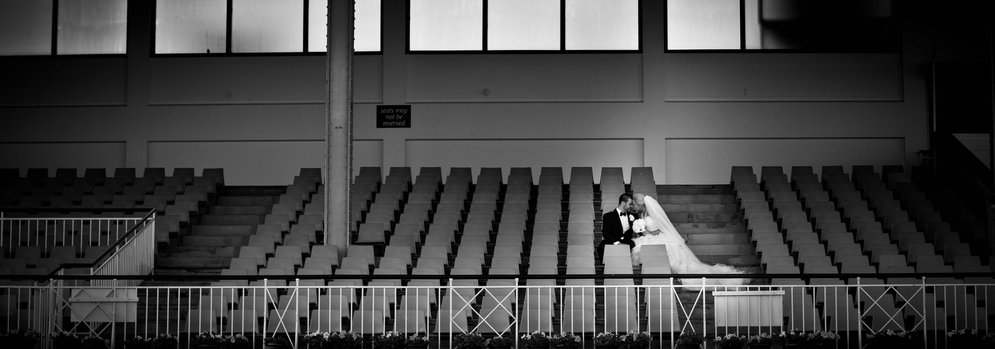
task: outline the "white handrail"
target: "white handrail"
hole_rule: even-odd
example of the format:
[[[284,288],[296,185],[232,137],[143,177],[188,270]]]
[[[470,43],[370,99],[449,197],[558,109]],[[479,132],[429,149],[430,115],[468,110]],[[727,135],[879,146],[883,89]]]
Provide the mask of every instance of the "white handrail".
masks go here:
[[[90,275],[150,275],[154,269],[156,240],[155,233],[156,213],[152,212],[148,218],[138,222],[138,226],[134,227],[135,231],[124,243],[114,247],[114,252],[98,266],[92,267]],[[114,284],[122,286],[138,285],[141,280],[93,280],[90,285],[97,286]]]
[[[585,343],[601,332],[630,330],[648,332],[654,339],[653,347],[672,347],[681,331],[691,331],[711,337],[732,333],[757,334],[796,330],[805,332],[826,331],[839,334],[838,347],[859,348],[866,336],[888,330],[905,331],[921,335],[925,347],[934,348],[945,342],[945,332],[966,328],[991,333],[988,315],[995,313],[990,297],[995,296],[995,283],[931,284],[924,282],[897,284],[705,286],[665,285],[518,285],[458,286],[451,283],[438,286],[316,286],[293,281],[266,279],[250,286],[174,286],[166,287],[105,285],[85,287],[88,293],[101,294],[100,289],[139,296],[134,310],[145,309],[129,328],[130,335],[153,336],[163,333],[182,334],[180,342],[189,342],[192,335],[203,332],[245,335],[257,340],[287,335],[297,347],[303,347],[300,336],[312,331],[361,330],[366,334],[425,332],[439,346],[474,327],[490,336],[503,333],[512,337],[537,329],[548,333],[555,330],[543,324],[544,315],[552,326],[559,319],[557,331],[580,333]],[[16,319],[21,308],[8,305],[54,298],[54,314],[28,314],[28,326],[43,325],[41,319],[57,319],[55,327],[38,330],[74,328],[58,321],[73,311],[68,295],[81,287],[51,283],[47,285],[20,285],[0,286],[0,316]],[[729,317],[729,306],[744,310],[733,325],[717,317]],[[773,302],[744,303],[736,298],[741,296],[772,297]],[[319,324],[311,312],[326,309],[326,321]],[[615,309],[605,308],[607,298],[615,296]],[[783,317],[763,315],[765,310],[774,314],[781,308]],[[539,327],[529,325],[536,319],[541,319]],[[40,312],[51,308],[31,307]],[[435,317],[431,303],[438,305]]]

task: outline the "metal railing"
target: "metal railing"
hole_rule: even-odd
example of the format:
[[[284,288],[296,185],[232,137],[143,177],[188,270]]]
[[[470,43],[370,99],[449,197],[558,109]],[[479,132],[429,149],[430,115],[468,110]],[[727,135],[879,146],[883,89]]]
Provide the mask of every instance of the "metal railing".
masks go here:
[[[652,348],[674,347],[679,333],[692,331],[707,338],[733,333],[748,335],[786,331],[830,331],[839,334],[838,348],[862,348],[868,336],[889,330],[917,333],[925,348],[946,348],[947,331],[969,329],[991,334],[991,319],[995,318],[995,283],[987,273],[962,281],[942,275],[895,279],[900,274],[832,275],[853,281],[822,285],[805,285],[797,275],[748,275],[773,279],[770,285],[724,286],[681,285],[690,275],[635,275],[423,276],[397,275],[353,276],[222,277],[211,286],[135,286],[119,281],[95,286],[70,286],[71,280],[169,280],[163,277],[93,276],[63,276],[43,282],[41,275],[31,285],[0,286],[0,314],[7,330],[29,327],[45,332],[66,331],[97,334],[119,342],[135,336],[152,337],[166,333],[177,335],[182,347],[190,347],[195,333],[243,334],[258,345],[267,338],[286,337],[295,347],[305,347],[302,335],[313,332],[349,331],[369,335],[391,332],[428,334],[434,348],[450,347],[456,335],[470,332],[514,338],[533,331],[578,333],[586,345],[601,332],[647,332],[653,337]],[[47,302],[50,306],[31,306],[32,302]],[[697,274],[704,285],[711,279]]]
[[[153,210],[133,225],[128,234],[124,235],[118,240],[106,251],[96,259],[97,263],[90,269],[90,275],[149,275],[153,272],[155,265],[156,234],[155,230],[156,212]],[[141,280],[123,280],[113,283],[117,285],[138,285]],[[104,280],[94,280],[92,285],[108,285],[112,283]]]
[[[95,310],[115,317],[119,306],[115,303],[123,302],[119,289],[87,286],[132,286],[140,284],[141,280],[133,277],[149,276],[154,269],[155,247],[155,210],[126,209],[127,213],[145,213],[144,217],[93,217],[85,218],[8,216],[6,211],[0,213],[0,225],[11,248],[29,246],[50,247],[56,245],[77,247],[74,252],[81,253],[84,247],[97,245],[102,251],[87,262],[65,262],[57,264],[54,271],[35,279],[14,277],[7,285],[13,287],[0,289],[0,320],[6,330],[30,329],[45,333],[68,331],[82,332],[89,335],[117,338],[116,326],[98,325],[102,323],[110,323],[106,317],[95,321],[79,315],[82,310],[90,314]],[[94,279],[88,281],[65,279],[65,274],[81,272]],[[121,280],[100,279],[105,275],[125,278]],[[89,304],[82,305],[81,300],[89,300]],[[32,253],[42,253],[39,248]],[[38,262],[41,256],[33,256]],[[64,322],[68,318],[73,324]],[[130,301],[138,301],[134,296]],[[108,310],[108,301],[112,304]]]
[[[122,216],[126,213],[147,213],[149,209],[117,209],[99,210],[77,209],[6,209],[0,210],[0,249],[9,253],[18,247],[49,246],[59,245],[83,248],[90,246],[104,246],[113,244],[129,232],[134,225],[143,220],[142,216],[128,217],[80,217],[84,213],[115,212]]]

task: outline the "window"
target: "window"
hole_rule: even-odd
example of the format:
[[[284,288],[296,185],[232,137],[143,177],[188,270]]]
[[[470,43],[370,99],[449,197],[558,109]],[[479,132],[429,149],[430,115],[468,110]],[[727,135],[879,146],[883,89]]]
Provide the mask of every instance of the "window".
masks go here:
[[[6,0],[0,2],[0,55],[51,55],[53,5],[51,0],[47,1],[37,0]]]
[[[834,52],[867,52],[896,51],[900,43],[900,32],[892,14],[892,0],[834,1],[773,0],[667,0],[667,50],[772,50]]]
[[[500,0],[502,1],[488,1],[488,27],[487,46],[488,50],[560,50],[560,0]]]
[[[325,52],[327,45],[327,0],[160,0],[156,2],[155,35],[155,54],[264,53],[288,53]],[[356,52],[377,52],[381,50],[381,0],[355,0],[355,37],[354,48]]]
[[[155,40],[155,53],[218,53],[225,52],[227,36],[226,23],[227,0],[173,1],[156,1]]]
[[[76,55],[99,54],[126,54],[127,38],[127,0],[61,0],[57,2],[50,0],[2,0],[0,4],[0,56],[25,55]]]
[[[245,52],[300,52],[304,51],[303,40],[304,17],[303,12],[303,0],[235,0],[232,3],[232,51],[240,53]]]
[[[381,52],[381,0],[356,0],[354,7],[355,12],[354,51],[359,52]],[[309,0],[308,52],[325,52],[327,48],[327,0]]]
[[[59,0],[58,5],[58,17],[57,54],[77,55],[82,54],[126,54],[127,22],[127,0]]]
[[[308,5],[308,52],[326,52],[327,48],[327,0],[309,0]],[[356,10],[358,13],[360,0],[356,2]],[[358,39],[354,44],[354,49],[358,43]],[[359,21],[358,15],[355,22]],[[356,27],[360,26],[356,22]]]
[[[740,0],[668,0],[667,5],[667,44],[669,49],[676,50],[709,49],[739,49],[741,45],[740,36]]]
[[[409,0],[409,50],[426,52],[437,51],[638,51],[640,47],[640,0],[490,0]]]
[[[566,50],[639,50],[639,0],[566,0],[566,24]]]
[[[409,29],[410,49],[414,51],[469,51],[482,49],[483,17],[483,0],[410,0],[410,25]]]

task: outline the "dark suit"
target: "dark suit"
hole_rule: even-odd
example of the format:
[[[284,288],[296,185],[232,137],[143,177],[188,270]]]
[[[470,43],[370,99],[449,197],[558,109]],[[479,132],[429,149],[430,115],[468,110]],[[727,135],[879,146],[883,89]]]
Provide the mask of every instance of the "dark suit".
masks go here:
[[[629,229],[623,231],[623,224],[616,208],[605,213],[602,218],[602,241],[598,249],[599,256],[604,256],[604,246],[613,244],[616,242],[627,244],[631,249],[634,245],[633,239],[632,220],[628,222]],[[625,216],[627,220],[632,215],[626,214]]]

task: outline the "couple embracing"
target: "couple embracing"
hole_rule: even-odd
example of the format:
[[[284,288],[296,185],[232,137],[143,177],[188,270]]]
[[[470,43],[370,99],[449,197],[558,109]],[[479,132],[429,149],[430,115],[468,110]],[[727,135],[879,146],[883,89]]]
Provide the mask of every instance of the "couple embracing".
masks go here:
[[[630,246],[633,265],[639,265],[641,245],[666,245],[671,271],[676,274],[743,274],[744,272],[733,267],[721,264],[709,265],[700,261],[687,245],[672,223],[660,204],[652,197],[639,193],[633,195],[621,194],[616,209],[604,213],[602,221],[602,241],[598,249],[599,256],[603,258],[605,246],[624,244]],[[708,285],[743,285],[748,281],[741,278],[711,279]],[[682,284],[701,284],[701,280],[681,279]]]

